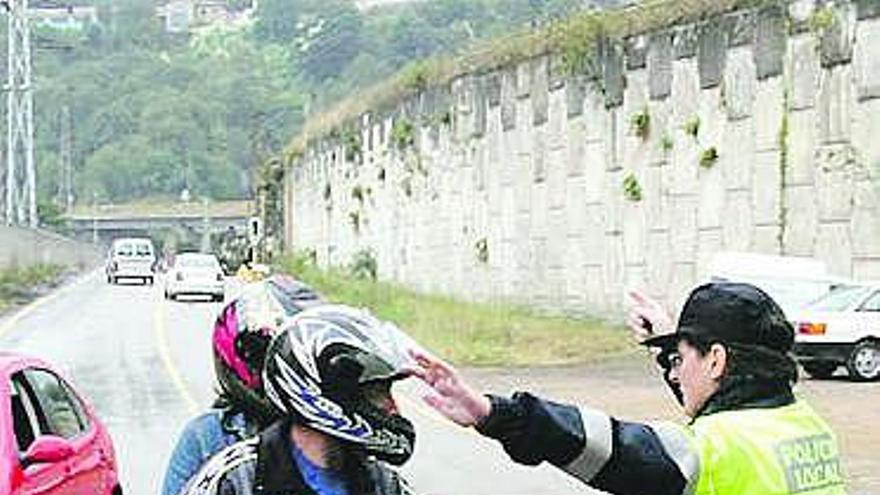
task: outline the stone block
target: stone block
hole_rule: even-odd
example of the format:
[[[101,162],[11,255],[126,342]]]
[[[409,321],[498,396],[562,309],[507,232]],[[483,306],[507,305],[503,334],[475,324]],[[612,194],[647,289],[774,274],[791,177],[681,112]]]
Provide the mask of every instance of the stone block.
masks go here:
[[[749,250],[755,253],[777,255],[781,253],[780,234],[780,227],[777,225],[757,225],[753,227],[752,244]]]
[[[536,183],[541,183],[546,180],[547,172],[546,154],[547,150],[546,139],[546,133],[540,128],[536,128],[532,135],[532,149],[531,160],[532,180]]]
[[[604,298],[604,271],[602,265],[592,265],[588,266],[584,269],[585,273],[586,283],[585,289],[587,301],[587,310],[592,314],[601,314],[607,310]]]
[[[567,174],[572,177],[579,176],[583,176],[585,170],[586,148],[587,144],[585,123],[583,117],[578,119],[570,120],[566,130],[567,138],[567,148],[568,152],[567,159]]]
[[[530,95],[532,103],[532,107],[533,117],[532,122],[534,126],[540,126],[547,122],[549,101],[548,60],[548,56],[542,56],[530,60]]]
[[[752,115],[756,82],[755,77],[755,68],[751,46],[733,47],[728,54],[728,58],[724,73],[724,99],[728,120],[736,120],[746,118]]]
[[[726,198],[724,218],[722,229],[725,249],[732,251],[746,251],[752,246],[752,233],[753,219],[751,201],[751,192],[747,190],[728,191]]]
[[[670,173],[668,165],[661,167],[649,167],[645,168],[642,174],[643,179],[642,183],[643,195],[642,203],[644,204],[647,218],[647,224],[650,229],[668,229],[670,222],[670,205],[669,184],[668,184]]]
[[[847,64],[852,60],[854,35],[856,29],[855,12],[853,4],[844,4],[844,5],[824,7],[827,11],[833,14],[833,21],[821,30],[819,49],[822,67],[831,67],[842,64]]]
[[[656,294],[666,294],[671,279],[672,265],[670,235],[668,231],[660,230],[653,230],[648,232],[648,244],[649,248],[646,253],[647,257],[647,261],[646,265],[647,271],[647,286],[649,291]]]
[[[608,124],[608,120],[611,112],[605,108],[601,96],[594,92],[589,92],[585,100],[586,108],[585,115],[586,133],[586,140],[590,142],[603,140],[605,135]]]
[[[707,278],[710,274],[714,256],[718,253],[724,251],[723,236],[723,231],[719,228],[698,230],[698,242],[696,262],[696,271],[697,275],[701,280]]]
[[[583,247],[585,254],[585,263],[588,265],[601,266],[604,260],[606,211],[603,205],[599,204],[588,204],[586,207],[586,214],[582,221],[583,228],[586,234],[583,238]]]
[[[584,176],[577,177],[567,177],[565,183],[564,199],[563,199],[565,207],[564,211],[566,216],[567,236],[575,236],[582,237],[587,234],[584,228],[584,219],[587,213],[587,204],[584,199],[586,185]]]
[[[587,142],[585,146],[584,165],[585,188],[584,195],[584,201],[587,203],[601,203],[604,196],[605,186],[605,173],[604,150],[603,142]]]
[[[602,62],[602,85],[604,89],[605,102],[605,106],[609,108],[620,106],[623,102],[623,96],[626,83],[624,69],[622,47],[607,39],[602,42],[601,58]]]
[[[548,149],[547,156],[549,164],[547,168],[547,183],[549,190],[549,207],[552,209],[562,209],[565,205],[565,184],[567,176],[567,171],[565,166],[567,151],[565,148]]]
[[[648,46],[647,59],[647,65],[649,76],[649,90],[650,98],[654,100],[659,100],[667,98],[671,94],[672,86],[672,64],[673,56],[672,33],[668,31],[664,31],[650,35]]]
[[[619,170],[621,167],[621,153],[627,132],[626,123],[621,115],[622,112],[620,108],[613,108],[609,110],[606,128],[603,135],[605,150],[604,162],[607,171]]]
[[[851,125],[853,108],[855,104],[852,93],[852,67],[844,64],[822,72],[819,94],[819,138],[822,143],[844,143],[850,140],[852,130]]]
[[[627,265],[640,264],[644,264],[646,260],[647,243],[647,227],[645,206],[639,202],[625,201],[623,207],[623,217],[626,219],[622,223],[624,250],[624,260]]]
[[[548,65],[548,87],[550,92],[553,92],[562,89],[565,85],[567,81],[568,70],[561,55],[556,53],[550,55],[547,63]]]
[[[516,101],[517,89],[517,74],[516,70],[507,69],[502,74],[501,99],[501,112],[502,130],[507,131],[515,129],[517,120],[517,105]]]
[[[738,12],[734,12],[725,16],[725,23],[728,33],[727,39],[730,47],[739,47],[752,44],[755,37],[756,17],[754,10],[743,10]]]
[[[853,145],[859,152],[860,159],[867,165],[875,167],[875,170],[880,169],[880,133],[880,121],[877,117],[880,113],[880,99],[863,100],[857,105],[853,123]]]
[[[791,112],[788,117],[788,169],[786,175],[786,184],[791,185],[814,185],[816,161],[815,154],[818,143],[816,134],[817,134],[816,110],[809,109]]]
[[[826,223],[819,224],[815,257],[825,262],[831,274],[843,277],[851,277],[853,268],[852,263],[852,247],[849,224],[848,222],[834,222]]]
[[[671,197],[671,223],[670,227],[671,241],[674,248],[673,259],[677,262],[693,262],[696,255],[697,233],[697,197],[690,195],[676,195]]]
[[[729,190],[738,190],[749,189],[752,183],[751,178],[753,165],[754,143],[754,119],[743,119],[728,124],[722,138],[722,149],[735,151],[720,154],[718,165],[723,172],[725,185]]]
[[[675,262],[672,266],[672,272],[671,281],[669,287],[668,302],[667,307],[677,308],[672,313],[677,314],[679,309],[682,307],[687,297],[693,289],[697,282],[696,264],[692,261],[687,262]]]
[[[626,69],[629,71],[637,70],[645,68],[647,63],[648,37],[643,34],[633,36],[629,37],[624,40],[624,50],[626,62]]]
[[[695,60],[691,59],[674,61],[673,66],[672,97],[671,95],[670,104],[673,109],[673,126],[677,128],[681,128],[689,118],[693,116],[697,113],[701,92],[699,87],[698,70]]]
[[[754,53],[758,79],[762,80],[781,75],[783,71],[783,63],[786,47],[785,13],[781,5],[773,5],[758,11],[755,30]]]
[[[622,232],[624,219],[623,212],[625,199],[623,194],[622,185],[624,175],[622,170],[605,172],[605,182],[603,202],[605,209],[605,224],[604,229],[606,233],[618,233]]]
[[[701,150],[697,141],[689,136],[685,136],[677,140],[671,154],[670,172],[672,177],[671,182],[671,192],[675,194],[693,194],[697,189],[698,185],[699,161]]]
[[[848,221],[853,213],[853,185],[863,172],[863,165],[859,162],[854,149],[848,145],[822,147],[817,153],[816,176],[816,187],[819,203],[819,218],[823,221]]]
[[[753,202],[753,220],[756,225],[778,225],[781,211],[781,181],[779,161],[779,155],[775,152],[757,152],[755,156],[755,164],[753,172],[752,198]]]
[[[532,70],[531,62],[528,61],[517,64],[516,69],[516,76],[515,80],[516,84],[516,98],[521,99],[525,99],[529,98],[531,89],[533,87],[531,82]]]
[[[567,125],[565,94],[562,90],[549,93],[547,129],[548,149],[554,149],[564,147],[566,140],[566,134],[565,129]]]
[[[566,114],[570,120],[584,114],[584,104],[586,88],[586,82],[583,76],[571,77],[565,86],[566,94]]]
[[[817,48],[817,39],[812,33],[805,33],[792,38],[789,44],[788,71],[791,79],[790,100],[790,108],[796,110],[814,107],[818,91],[821,68]]]
[[[700,171],[698,195],[699,199],[698,212],[698,223],[698,229],[721,228],[724,219],[723,215],[725,203],[725,185],[723,172],[716,167]]]
[[[606,244],[604,261],[603,266],[604,289],[605,303],[609,309],[615,307],[619,308],[623,301],[624,279],[625,271],[623,237],[620,233],[606,234],[605,244]]]
[[[487,125],[488,103],[488,95],[487,95],[484,84],[475,84],[474,97],[474,112],[472,137],[479,138],[485,135]]]
[[[696,55],[699,37],[699,33],[695,25],[690,24],[674,27],[672,41],[674,58],[677,60],[694,57]]]
[[[501,102],[502,75],[499,71],[494,71],[484,76],[484,86],[486,94],[486,99],[490,108],[494,108],[500,106]]]
[[[880,98],[880,57],[877,53],[877,48],[880,44],[880,19],[869,19],[859,23],[855,34],[856,38],[854,53],[854,67],[858,99],[863,100],[873,98]],[[880,2],[876,2],[879,6]]]
[[[779,132],[783,121],[784,99],[784,90],[782,78],[775,78],[762,80],[757,84],[753,117],[755,128],[755,151],[779,150]]]
[[[794,186],[785,188],[785,204],[786,212],[783,233],[783,251],[786,255],[813,256],[818,226],[818,209],[816,192],[814,187],[810,185],[805,186]]]
[[[727,52],[727,33],[719,18],[705,22],[699,29],[698,48],[697,56],[700,79],[700,87],[704,89],[718,86],[722,80]]]

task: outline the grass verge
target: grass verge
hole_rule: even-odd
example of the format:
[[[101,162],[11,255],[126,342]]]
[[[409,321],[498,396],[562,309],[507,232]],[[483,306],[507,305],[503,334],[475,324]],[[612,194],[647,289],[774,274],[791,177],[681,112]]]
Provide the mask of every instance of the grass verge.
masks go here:
[[[14,267],[0,269],[0,312],[15,304],[21,304],[33,299],[38,288],[42,286],[55,284],[59,280],[65,269],[63,265],[47,264],[41,264],[28,267]]]
[[[501,304],[484,304],[465,302],[447,297],[421,294],[393,284],[355,278],[343,271],[323,271],[298,258],[288,258],[279,264],[279,268],[311,285],[332,301],[369,308],[381,318],[393,321],[429,350],[459,365],[502,366],[564,365],[592,362],[624,353],[631,349],[627,331],[597,319],[584,319],[539,315],[524,308]]]

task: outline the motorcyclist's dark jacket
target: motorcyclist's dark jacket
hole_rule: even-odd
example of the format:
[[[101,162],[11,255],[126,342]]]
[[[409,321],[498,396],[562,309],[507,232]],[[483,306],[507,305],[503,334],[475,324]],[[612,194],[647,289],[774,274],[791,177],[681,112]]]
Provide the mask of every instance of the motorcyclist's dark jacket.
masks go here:
[[[182,495],[315,495],[314,491],[305,483],[291,455],[291,442],[290,438],[291,424],[289,420],[282,420],[274,424],[258,435],[230,446],[217,454],[192,478],[183,491]],[[395,470],[386,464],[372,459],[358,460],[357,481],[353,481],[349,490],[350,495],[413,495],[411,489]]]
[[[489,396],[492,404],[491,414],[476,426],[481,434],[499,440],[512,460],[526,465],[536,465],[546,461],[593,487],[617,495],[680,495],[692,492],[700,461],[678,429],[662,423],[646,424],[621,421],[599,411],[551,402],[526,393],[516,393],[510,398]],[[698,416],[733,410],[757,408],[774,408],[793,404],[795,400],[788,386],[766,388],[741,386],[719,391],[706,405]]]

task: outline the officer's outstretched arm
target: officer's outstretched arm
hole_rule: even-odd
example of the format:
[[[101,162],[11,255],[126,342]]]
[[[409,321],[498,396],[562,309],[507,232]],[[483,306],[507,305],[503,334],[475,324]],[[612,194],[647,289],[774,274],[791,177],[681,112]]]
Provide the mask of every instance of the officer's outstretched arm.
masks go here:
[[[693,492],[699,470],[698,456],[683,433],[673,426],[637,424],[619,421],[599,411],[549,402],[526,393],[518,393],[509,398],[491,396],[492,412],[477,425],[477,431],[501,442],[505,450],[515,462],[532,465],[548,461],[591,486],[614,494],[627,495],[680,495]]]

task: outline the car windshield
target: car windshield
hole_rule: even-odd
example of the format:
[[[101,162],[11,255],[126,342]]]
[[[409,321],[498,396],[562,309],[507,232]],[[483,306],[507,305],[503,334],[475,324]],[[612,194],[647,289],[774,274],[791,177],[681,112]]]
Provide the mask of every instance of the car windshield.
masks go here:
[[[152,250],[150,244],[139,244],[135,246],[135,254],[138,256],[148,256],[152,255]]]
[[[121,256],[131,256],[133,252],[131,244],[121,244],[116,247],[116,252],[115,250],[116,255]]]
[[[178,263],[179,267],[192,268],[217,268],[219,265],[216,259],[210,256],[187,256],[185,257],[180,257]]]
[[[831,292],[815,301],[808,306],[810,310],[821,311],[843,311],[852,306],[853,303],[864,295],[870,288],[863,286],[844,285],[834,288]]]

